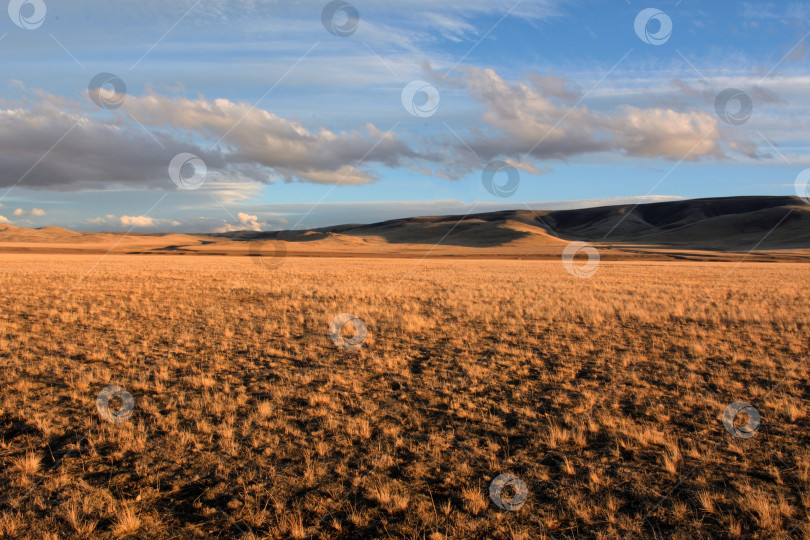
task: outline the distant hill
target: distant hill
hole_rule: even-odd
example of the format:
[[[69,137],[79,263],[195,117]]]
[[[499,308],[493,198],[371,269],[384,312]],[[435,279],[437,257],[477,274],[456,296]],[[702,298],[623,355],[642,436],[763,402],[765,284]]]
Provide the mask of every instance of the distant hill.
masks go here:
[[[661,245],[684,246],[703,249],[729,250],[752,249],[762,239],[759,249],[810,248],[810,207],[800,197],[736,197],[699,199],[645,204],[635,207],[628,205],[550,212],[545,220],[552,230],[565,237],[592,241],[637,242]]]
[[[547,211],[513,210],[467,215],[417,217],[358,225],[347,224],[301,232],[283,231],[268,233],[236,232],[221,235],[235,239],[276,238],[291,241],[308,241],[339,235],[382,238],[393,244],[435,243],[471,247],[492,247],[515,243],[528,238],[535,244],[564,244],[572,240],[602,243],[624,243],[682,247],[720,251],[752,249],[761,240],[756,249],[810,249],[810,206],[797,196],[749,196],[684,200],[633,205],[627,204],[580,209]]]
[[[592,242],[608,259],[631,257],[724,260],[752,250],[755,260],[778,258],[810,261],[810,205],[795,196],[754,196],[697,199],[632,205],[626,204],[583,209],[546,211],[514,210],[455,216],[412,217],[369,224],[348,224],[302,231],[253,232],[246,231],[212,234],[156,234],[82,233],[54,227],[28,229],[0,224],[0,251],[155,253],[280,256],[373,256],[548,257],[557,256],[571,240]]]

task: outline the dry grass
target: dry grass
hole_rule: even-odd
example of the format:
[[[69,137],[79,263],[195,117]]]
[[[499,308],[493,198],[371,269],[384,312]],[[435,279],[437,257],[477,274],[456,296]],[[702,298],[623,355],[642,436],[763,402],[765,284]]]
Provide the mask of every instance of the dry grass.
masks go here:
[[[594,278],[580,279],[567,274],[561,263],[533,261],[439,261],[338,259],[290,259],[270,270],[247,258],[131,256],[8,256],[0,267],[3,309],[0,313],[0,535],[12,537],[194,537],[231,536],[283,538],[334,537],[470,538],[617,537],[799,537],[808,531],[810,480],[807,365],[810,294],[806,266],[791,264],[635,263],[603,262]],[[720,422],[724,408],[733,401],[751,402],[763,416],[759,432],[750,439],[732,438]],[[363,318],[370,333],[358,352],[335,347],[327,332],[330,320],[342,312]],[[525,504],[515,512],[499,509],[489,498],[489,482],[505,471],[519,477],[529,489]],[[112,384],[132,394],[136,407],[127,422],[106,422],[96,411],[96,395]]]

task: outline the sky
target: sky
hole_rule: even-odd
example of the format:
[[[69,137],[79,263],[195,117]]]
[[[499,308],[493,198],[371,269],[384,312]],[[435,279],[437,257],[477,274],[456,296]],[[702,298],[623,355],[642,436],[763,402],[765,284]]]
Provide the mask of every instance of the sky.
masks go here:
[[[796,179],[810,164],[810,123],[804,121],[810,102],[808,63],[810,2],[517,0],[371,1],[178,0],[129,2],[12,0],[0,22],[0,57],[4,74],[0,94],[0,222],[28,227],[57,226],[90,231],[176,232],[298,229],[426,215],[462,214],[503,209],[550,209],[716,196],[797,194]]]

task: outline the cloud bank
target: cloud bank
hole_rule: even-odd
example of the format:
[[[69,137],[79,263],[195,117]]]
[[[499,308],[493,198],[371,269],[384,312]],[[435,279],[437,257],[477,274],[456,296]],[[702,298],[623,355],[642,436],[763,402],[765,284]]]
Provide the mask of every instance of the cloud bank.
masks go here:
[[[323,127],[313,128],[249,103],[220,98],[166,96],[153,91],[141,96],[129,95],[120,109],[102,114],[59,96],[39,92],[39,101],[27,106],[0,108],[0,144],[5,150],[0,157],[0,188],[22,184],[25,188],[58,190],[111,189],[127,187],[174,189],[167,167],[175,155],[186,152],[199,156],[208,168],[207,182],[253,183],[298,182],[318,184],[363,185],[380,180],[380,168],[405,169],[456,179],[480,170],[489,160],[502,159],[527,173],[544,174],[551,170],[549,162],[591,154],[608,154],[627,158],[679,160],[723,159],[730,150],[758,158],[755,144],[727,138],[714,115],[705,109],[657,105],[642,107],[626,103],[600,111],[585,105],[583,92],[572,80],[552,74],[529,74],[521,81],[507,81],[494,70],[466,67],[446,84],[463,89],[479,108],[481,116],[472,118],[455,138],[439,129],[432,136],[416,137],[408,133],[383,132],[370,121],[360,128],[337,132]],[[765,92],[768,102],[779,101]]]
[[[580,97],[579,89],[570,81],[556,76],[529,76],[530,83],[505,81],[493,69],[469,68],[465,70],[462,82],[472,98],[484,107],[482,120],[492,134],[480,134],[468,143],[475,153],[487,160],[500,156],[562,160],[582,154],[605,152],[619,153],[628,157],[678,159],[696,159],[703,156],[721,157],[720,141],[721,137],[716,117],[704,110],[681,112],[668,108],[641,108],[628,104],[606,112],[593,111],[586,105],[564,103]]]

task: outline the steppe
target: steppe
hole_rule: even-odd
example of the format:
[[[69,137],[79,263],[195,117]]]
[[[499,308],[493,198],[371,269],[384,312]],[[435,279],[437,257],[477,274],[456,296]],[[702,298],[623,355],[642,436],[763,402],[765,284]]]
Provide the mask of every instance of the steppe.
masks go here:
[[[378,252],[356,249],[340,256],[339,242],[363,243],[372,233],[322,231],[320,252],[283,234],[214,236],[108,235],[109,245],[71,231],[7,228],[0,236],[0,303],[0,536],[46,538],[175,538],[198,537],[291,538],[798,538],[810,536],[810,437],[808,369],[810,284],[800,228],[787,217],[750,253],[735,246],[711,251],[688,242],[653,243],[628,237],[600,244],[591,233],[600,261],[562,260],[561,253],[578,236],[535,230],[518,218],[505,227],[527,235],[487,246],[469,246],[470,228],[502,227],[479,215],[468,223],[431,218],[441,242],[401,242],[377,235]],[[493,497],[491,483],[503,473],[517,480]],[[204,252],[218,240],[235,248],[224,257]],[[336,336],[330,324],[343,313],[352,317]],[[727,407],[740,401],[748,406],[729,422]],[[792,245],[780,226],[795,227]]]

